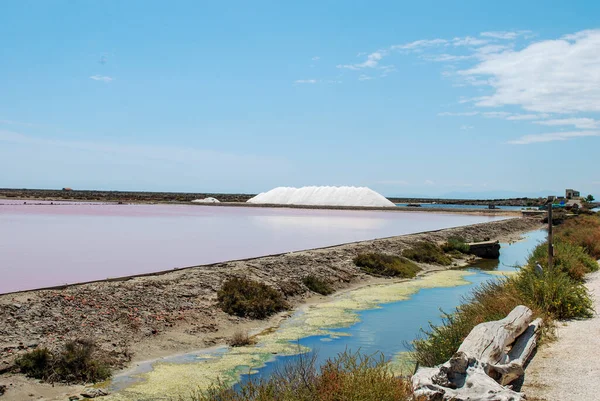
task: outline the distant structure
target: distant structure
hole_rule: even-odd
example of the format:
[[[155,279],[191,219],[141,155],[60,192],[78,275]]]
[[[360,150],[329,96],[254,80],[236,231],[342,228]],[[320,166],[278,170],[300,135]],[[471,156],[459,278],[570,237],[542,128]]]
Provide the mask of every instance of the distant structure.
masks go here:
[[[569,199],[579,198],[580,196],[580,192],[572,189],[566,189],[566,198]]]
[[[63,189],[62,187],[62,191],[72,191],[72,188],[68,187],[64,187]]]

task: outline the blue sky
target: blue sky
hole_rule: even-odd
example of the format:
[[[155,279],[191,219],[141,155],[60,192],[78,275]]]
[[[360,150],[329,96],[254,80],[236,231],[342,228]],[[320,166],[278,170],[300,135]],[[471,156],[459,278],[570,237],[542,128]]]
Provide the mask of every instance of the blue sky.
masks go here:
[[[587,193],[600,194],[598,159],[600,144],[600,2],[590,1],[415,2],[305,1],[206,2],[202,1],[47,1],[4,1],[0,6],[0,187],[57,188],[213,192],[259,192],[278,186],[329,185],[368,186],[388,196],[499,193],[537,194],[572,187]]]

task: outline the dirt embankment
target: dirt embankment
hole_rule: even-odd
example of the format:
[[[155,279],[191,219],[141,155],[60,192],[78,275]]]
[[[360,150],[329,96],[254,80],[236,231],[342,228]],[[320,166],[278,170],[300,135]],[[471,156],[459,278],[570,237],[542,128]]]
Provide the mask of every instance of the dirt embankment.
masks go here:
[[[0,296],[0,373],[8,368],[16,355],[37,346],[58,347],[69,339],[90,338],[96,341],[104,354],[112,359],[116,367],[125,366],[131,359],[142,360],[202,348],[224,342],[236,329],[255,330],[270,324],[275,324],[281,315],[266,321],[252,321],[227,315],[216,306],[216,293],[225,279],[233,275],[245,276],[261,281],[281,290],[292,305],[297,306],[313,295],[302,284],[302,278],[309,274],[330,280],[337,290],[368,282],[374,278],[363,274],[351,261],[359,252],[374,251],[397,254],[419,240],[442,241],[451,236],[461,236],[468,240],[498,239],[502,241],[515,240],[519,234],[541,227],[539,220],[520,218],[425,233],[367,241],[325,248],[190,268],[153,276],[140,277],[118,282],[99,282],[72,286],[58,290],[42,290]],[[422,265],[425,270],[441,267]]]

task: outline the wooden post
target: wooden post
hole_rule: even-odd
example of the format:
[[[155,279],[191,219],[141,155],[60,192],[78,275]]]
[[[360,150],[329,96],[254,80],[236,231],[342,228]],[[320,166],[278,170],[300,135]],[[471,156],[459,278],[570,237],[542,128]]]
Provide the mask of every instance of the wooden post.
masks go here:
[[[553,226],[552,222],[553,206],[553,197],[548,197],[549,202],[548,203],[548,269],[551,270],[553,266],[553,258],[554,254],[553,249]]]

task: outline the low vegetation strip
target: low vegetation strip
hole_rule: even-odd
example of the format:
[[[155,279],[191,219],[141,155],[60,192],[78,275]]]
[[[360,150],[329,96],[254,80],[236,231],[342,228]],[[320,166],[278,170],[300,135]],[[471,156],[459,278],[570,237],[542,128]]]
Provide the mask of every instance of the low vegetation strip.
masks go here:
[[[427,241],[419,241],[410,248],[403,251],[402,256],[417,262],[435,264],[446,266],[452,263],[452,258],[445,254],[443,249],[435,243]]]
[[[397,256],[380,253],[360,253],[354,260],[355,264],[368,274],[379,276],[385,276],[407,278],[413,278],[422,269],[411,261],[406,258]]]
[[[472,328],[481,323],[500,319],[508,314],[516,305],[525,305],[532,309],[537,317],[542,317],[550,328],[553,319],[568,319],[587,318],[592,315],[592,301],[582,281],[585,274],[597,270],[598,266],[589,255],[589,248],[580,247],[581,237],[575,233],[580,220],[584,224],[586,232],[591,235],[600,235],[600,216],[579,216],[556,228],[555,263],[552,269],[547,266],[547,243],[540,244],[529,258],[527,263],[517,275],[483,284],[478,288],[453,312],[444,314],[442,324],[425,329],[422,336],[413,343],[415,360],[422,366],[434,366],[450,359]]]
[[[241,317],[248,317],[254,319],[263,319],[273,314],[289,308],[280,292],[263,283],[244,278],[233,277],[225,281],[221,288],[217,293],[218,302],[223,311],[229,314]]]

